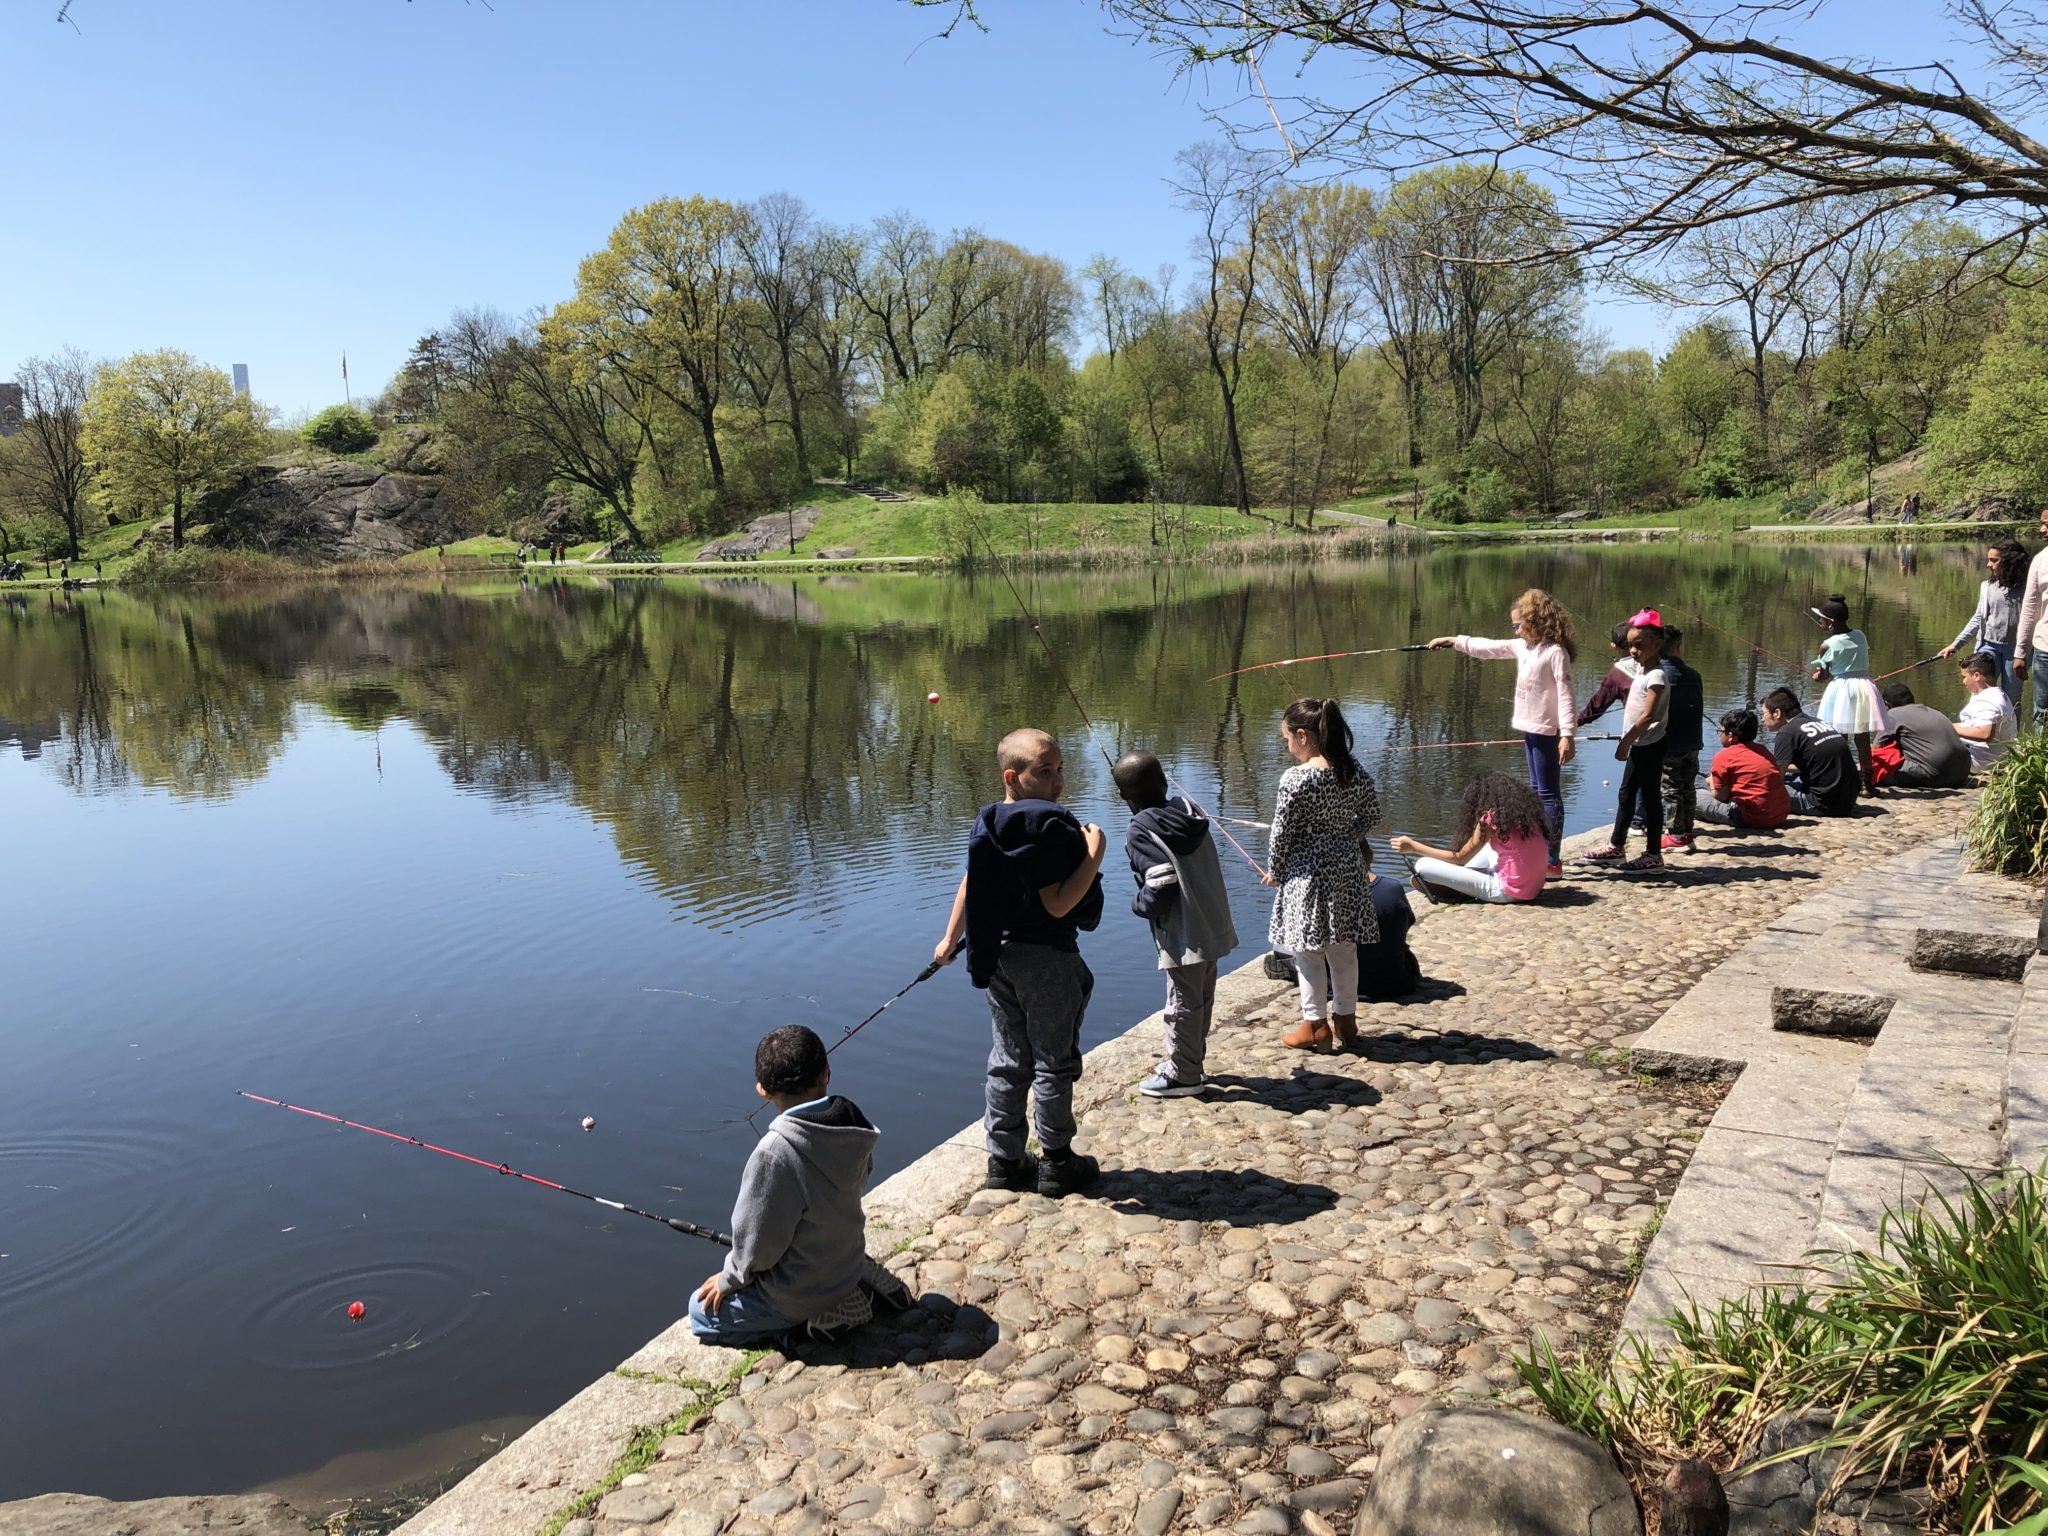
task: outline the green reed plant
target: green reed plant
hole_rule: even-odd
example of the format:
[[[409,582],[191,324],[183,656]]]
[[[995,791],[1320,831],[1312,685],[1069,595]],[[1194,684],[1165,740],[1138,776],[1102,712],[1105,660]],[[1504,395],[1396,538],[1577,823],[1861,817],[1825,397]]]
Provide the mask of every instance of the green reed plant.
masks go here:
[[[1753,1448],[1766,1422],[1790,1409],[1816,1404],[1835,1411],[1834,1429],[1818,1442],[1785,1450],[1783,1460],[1824,1447],[1840,1449],[1835,1488],[1858,1476],[1923,1483],[1973,1536],[2048,1511],[2048,1494],[2035,1464],[2048,1449],[2048,1230],[2042,1173],[2021,1172],[2003,1180],[1968,1179],[1960,1196],[1886,1213],[1876,1251],[1816,1254],[1827,1272],[1816,1289],[1777,1288],[1752,1292],[1708,1309],[1689,1307],[1667,1319],[1672,1345],[1661,1353],[1632,1338],[1610,1360],[1564,1362],[1542,1341],[1517,1366],[1546,1413],[1613,1448],[1640,1487],[1655,1481],[1656,1469],[1681,1456],[1700,1456],[1726,1471]]]
[[[2025,731],[2011,743],[2005,754],[1992,766],[1978,804],[1965,830],[1966,850],[1975,867],[2036,880],[2048,874],[2048,731]]]

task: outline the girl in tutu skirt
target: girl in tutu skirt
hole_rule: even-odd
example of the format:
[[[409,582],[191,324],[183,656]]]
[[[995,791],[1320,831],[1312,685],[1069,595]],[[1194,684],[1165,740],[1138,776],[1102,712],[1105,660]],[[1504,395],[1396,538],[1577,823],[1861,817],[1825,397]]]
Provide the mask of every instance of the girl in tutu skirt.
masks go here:
[[[1862,778],[1862,794],[1873,793],[1871,746],[1874,736],[1892,731],[1892,724],[1880,693],[1870,675],[1867,640],[1861,630],[1850,627],[1848,604],[1842,594],[1830,594],[1823,602],[1809,610],[1828,635],[1819,657],[1810,663],[1813,681],[1828,680],[1817,711],[1818,718],[1855,742]]]

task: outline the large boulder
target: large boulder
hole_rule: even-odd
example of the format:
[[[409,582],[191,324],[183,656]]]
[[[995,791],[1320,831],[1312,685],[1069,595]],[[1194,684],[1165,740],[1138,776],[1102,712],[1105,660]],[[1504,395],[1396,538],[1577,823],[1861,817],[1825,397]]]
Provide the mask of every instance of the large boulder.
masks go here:
[[[1608,1452],[1593,1441],[1552,1422],[1489,1405],[1433,1403],[1418,1410],[1398,1424],[1382,1447],[1379,1467],[1353,1529],[1358,1536],[1641,1536],[1641,1523],[1632,1491]]]
[[[231,1536],[306,1536],[307,1524],[282,1499],[268,1495],[181,1497],[122,1502],[70,1493],[55,1493],[0,1505],[0,1536]]]
[[[393,558],[461,536],[439,509],[441,481],[433,476],[404,474],[357,461],[329,461],[307,466],[261,466],[237,485],[202,497],[190,520],[209,525],[205,542],[217,547],[254,550],[308,561]]]

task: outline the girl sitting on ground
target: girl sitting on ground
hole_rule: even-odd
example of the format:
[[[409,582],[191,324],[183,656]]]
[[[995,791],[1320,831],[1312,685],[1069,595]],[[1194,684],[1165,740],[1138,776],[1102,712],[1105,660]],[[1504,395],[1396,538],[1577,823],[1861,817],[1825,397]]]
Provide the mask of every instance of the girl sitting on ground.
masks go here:
[[[1475,659],[1513,659],[1517,666],[1512,726],[1523,734],[1530,784],[1548,816],[1548,876],[1561,877],[1560,848],[1563,807],[1559,766],[1570,762],[1574,754],[1575,712],[1571,684],[1571,666],[1576,657],[1576,635],[1569,613],[1546,590],[1530,588],[1514,601],[1509,614],[1515,637],[1500,641],[1464,635],[1431,639],[1430,649],[1453,648]]]
[[[1869,671],[1868,643],[1863,631],[1850,627],[1846,598],[1837,592],[1809,610],[1828,635],[1817,658],[1809,664],[1813,681],[1828,680],[1816,714],[1819,719],[1853,741],[1860,767],[1862,795],[1875,793],[1871,749],[1875,735],[1891,732],[1892,721]]]
[[[1544,887],[1547,872],[1549,824],[1546,807],[1527,786],[1500,772],[1488,772],[1472,780],[1462,795],[1455,835],[1456,851],[1437,848],[1403,834],[1390,839],[1395,850],[1414,859],[1413,888],[1433,902],[1472,900],[1495,903],[1532,901]]]
[[[1289,707],[1283,719],[1283,742],[1296,764],[1282,775],[1270,835],[1269,869],[1263,883],[1277,888],[1268,939],[1275,949],[1293,956],[1299,980],[1303,1022],[1281,1037],[1290,1048],[1328,1050],[1357,1039],[1358,945],[1376,942],[1378,933],[1359,844],[1381,815],[1374,783],[1353,755],[1351,731],[1335,699],[1302,698]]]

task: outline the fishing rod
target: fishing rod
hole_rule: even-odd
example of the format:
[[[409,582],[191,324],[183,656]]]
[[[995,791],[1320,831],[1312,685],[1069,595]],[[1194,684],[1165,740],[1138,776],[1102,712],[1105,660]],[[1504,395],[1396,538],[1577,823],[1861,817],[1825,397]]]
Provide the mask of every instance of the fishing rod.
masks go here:
[[[1803,664],[1773,651],[1715,623],[1696,611],[1687,611],[1689,617],[1755,651],[1786,666],[1803,669]]]
[[[965,938],[957,943],[944,961],[934,958],[912,980],[859,1022],[844,1031],[840,1039],[826,1050],[828,1057],[915,987],[933,976],[965,947]]]
[[[1517,737],[1473,741],[1425,742],[1387,744],[1376,750],[1383,754],[1404,751],[1524,745],[1524,738]],[[1622,739],[1618,734],[1594,734],[1574,736],[1576,742],[1613,741]]]
[[[1940,652],[1907,665],[1873,678],[1873,682],[1882,681],[1931,664],[1944,658]]]
[[[1398,646],[1283,659],[1240,668],[1210,677],[1207,681],[1218,681],[1259,670],[1284,667],[1313,662],[1407,652],[1425,652],[1432,648],[1426,642]]]
[[[1057,675],[1088,732],[1091,744],[1095,745],[1114,774],[1114,760],[1097,738],[1095,725],[1079,698],[1065,670],[1060,664],[1032,611],[1001,562],[981,516],[970,507],[969,513],[995,566]],[[1267,872],[1226,827],[1217,823],[1225,838],[1263,880]],[[1180,788],[1168,773],[1169,788]],[[1182,789],[1183,793],[1192,805],[1195,800]]]
[[[490,1161],[409,1136],[317,1110],[237,1089],[237,1095],[253,1102],[282,1109],[426,1150],[612,1209],[648,1219],[684,1235],[697,1237],[730,1247],[734,1239],[729,1234],[672,1217],[665,1217],[626,1203],[591,1194],[511,1167],[506,1163]]]

